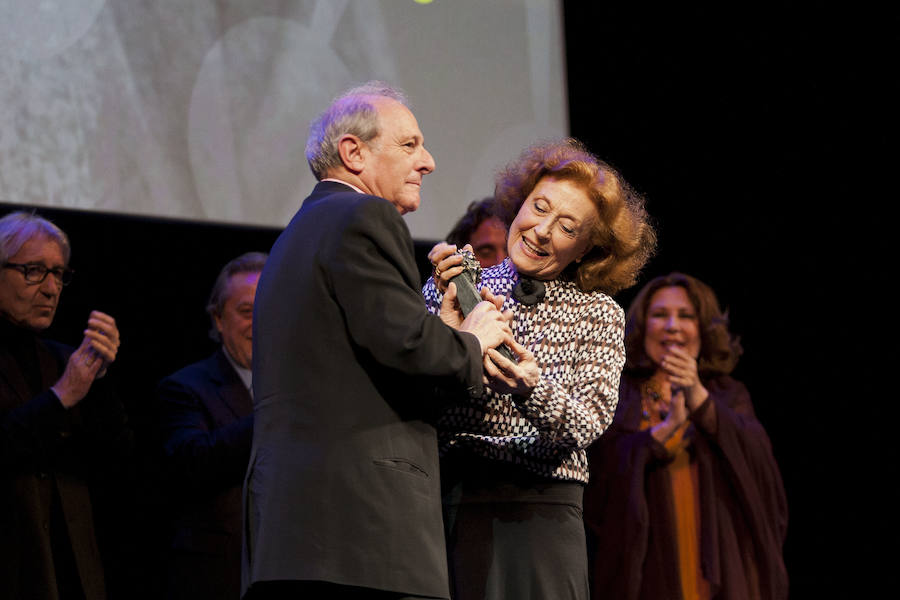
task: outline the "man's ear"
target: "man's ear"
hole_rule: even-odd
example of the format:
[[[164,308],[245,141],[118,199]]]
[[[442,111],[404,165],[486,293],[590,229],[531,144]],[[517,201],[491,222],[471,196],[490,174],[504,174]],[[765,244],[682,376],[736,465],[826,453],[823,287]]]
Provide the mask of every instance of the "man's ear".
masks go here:
[[[360,140],[357,136],[350,134],[344,134],[338,142],[338,148],[341,160],[346,169],[355,174],[359,174],[364,169],[368,149],[365,143]]]
[[[214,324],[216,329],[220,335],[221,337],[222,331],[221,316],[217,314],[213,313],[213,318]]]

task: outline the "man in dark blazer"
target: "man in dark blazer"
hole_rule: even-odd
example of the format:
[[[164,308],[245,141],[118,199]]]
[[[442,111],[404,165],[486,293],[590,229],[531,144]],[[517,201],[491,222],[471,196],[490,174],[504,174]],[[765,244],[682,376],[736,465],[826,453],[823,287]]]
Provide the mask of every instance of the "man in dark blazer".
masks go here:
[[[251,390],[252,314],[258,280],[266,259],[264,253],[250,252],[235,258],[223,267],[213,287],[207,307],[212,323],[210,336],[222,346],[207,359],[188,366],[163,380],[157,391],[162,439],[167,473],[170,477],[173,518],[172,539],[168,556],[167,599],[236,600],[240,599],[241,515],[241,487],[249,459],[253,424]]]
[[[91,312],[82,342],[76,350],[40,337],[53,321],[62,289],[70,281],[68,236],[52,223],[36,215],[16,211],[0,219],[0,598],[41,600],[106,599],[106,583],[94,522],[91,484],[123,465],[135,445],[123,408],[107,380],[99,381],[117,356],[120,335],[113,318],[98,311]]]
[[[260,281],[254,316],[254,438],[245,487],[244,588],[251,586],[247,598],[447,598],[449,593],[441,512],[436,433],[429,419],[437,407],[436,385],[455,393],[481,393],[483,353],[510,337],[508,320],[491,301],[482,301],[463,322],[454,308],[455,286],[451,286],[442,317],[459,328],[455,330],[425,310],[410,232],[400,215],[418,208],[422,178],[435,168],[416,121],[399,92],[376,81],[339,96],[311,126],[306,155],[319,183],[274,245]]]

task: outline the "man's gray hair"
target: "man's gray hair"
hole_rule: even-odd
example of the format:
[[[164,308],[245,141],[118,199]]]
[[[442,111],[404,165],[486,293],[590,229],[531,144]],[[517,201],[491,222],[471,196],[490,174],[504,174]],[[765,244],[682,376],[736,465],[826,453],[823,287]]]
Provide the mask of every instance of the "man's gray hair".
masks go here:
[[[18,211],[7,214],[0,219],[0,266],[5,265],[11,257],[18,253],[22,246],[29,240],[38,236],[42,236],[57,243],[62,251],[65,264],[69,262],[71,250],[68,237],[58,226],[32,212]]]
[[[328,108],[312,121],[306,147],[306,156],[310,167],[317,180],[325,178],[330,170],[341,165],[338,143],[343,135],[348,134],[354,135],[364,142],[369,142],[379,136],[377,112],[372,100],[377,97],[387,98],[408,106],[407,98],[403,91],[384,82],[373,80],[359,86],[349,89],[334,99]]]
[[[211,319],[211,329],[209,333],[210,338],[217,342],[221,342],[221,337],[215,323],[215,318],[220,315],[228,298],[226,292],[230,278],[234,275],[241,273],[261,273],[268,257],[267,253],[257,252],[247,252],[227,263],[220,272],[214,284],[207,303],[206,310]]]

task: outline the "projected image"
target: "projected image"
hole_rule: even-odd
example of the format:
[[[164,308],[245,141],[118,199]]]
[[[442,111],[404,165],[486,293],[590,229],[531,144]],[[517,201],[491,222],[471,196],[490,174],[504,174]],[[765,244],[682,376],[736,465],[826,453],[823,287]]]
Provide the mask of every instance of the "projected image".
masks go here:
[[[0,1],[0,202],[279,227],[285,225],[315,182],[303,156],[308,123],[339,91],[370,79],[383,79],[406,90],[438,167],[425,181],[421,209],[406,217],[415,238],[441,239],[472,199],[492,193],[493,171],[537,138],[565,135],[568,130],[560,4],[541,0],[509,0],[487,3],[477,0],[328,0],[287,2],[212,1],[149,3],[132,0],[77,0],[30,3]]]

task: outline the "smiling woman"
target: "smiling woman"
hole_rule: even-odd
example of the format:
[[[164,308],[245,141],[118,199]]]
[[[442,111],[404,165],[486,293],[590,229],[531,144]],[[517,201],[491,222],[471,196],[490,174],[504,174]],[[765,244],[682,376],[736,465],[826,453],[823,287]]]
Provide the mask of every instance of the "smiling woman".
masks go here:
[[[593,231],[599,218],[597,209],[585,191],[577,183],[545,176],[528,196],[509,230],[508,251],[519,273],[535,279],[554,279],[573,261],[579,262],[592,246]]]
[[[490,383],[482,398],[461,401],[444,412],[438,422],[443,462],[444,504],[453,597],[459,600],[474,598],[586,598],[588,594],[587,560],[581,511],[583,488],[588,479],[586,448],[603,433],[612,420],[617,402],[619,377],[625,360],[623,312],[610,295],[633,284],[638,272],[654,249],[655,235],[643,207],[643,201],[618,173],[572,139],[533,145],[498,175],[495,197],[505,208],[509,225],[508,258],[483,272],[481,283],[505,299],[504,308],[513,312],[513,339],[506,342],[518,359],[512,362],[492,349],[484,367]],[[424,293],[429,310],[437,314],[450,280],[462,271],[455,245],[439,244],[429,254],[438,275],[427,282]]]
[[[614,422],[589,453],[592,478],[585,495],[584,511],[589,541],[594,598],[741,598],[787,598],[788,587],[782,553],[787,517],[785,493],[769,439],[755,415],[746,386],[729,376],[742,352],[738,339],[729,333],[727,319],[710,287],[689,275],[674,273],[647,282],[631,304],[626,323],[627,360],[620,388],[620,400]]]

